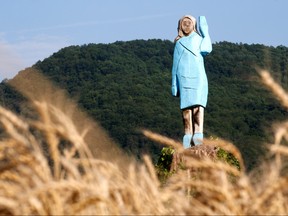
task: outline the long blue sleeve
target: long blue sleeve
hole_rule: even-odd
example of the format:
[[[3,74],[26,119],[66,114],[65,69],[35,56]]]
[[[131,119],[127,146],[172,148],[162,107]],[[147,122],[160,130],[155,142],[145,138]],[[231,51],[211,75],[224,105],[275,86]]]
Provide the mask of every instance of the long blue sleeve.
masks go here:
[[[208,29],[208,25],[205,16],[200,16],[199,19],[199,29],[201,34],[203,38],[201,43],[200,50],[201,54],[205,56],[205,55],[209,54],[212,50],[212,44]]]
[[[173,59],[172,76],[172,96],[179,96],[179,92],[178,88],[179,89],[177,77],[177,70],[180,58],[180,55],[178,49],[177,50],[178,43],[176,43],[174,49]]]

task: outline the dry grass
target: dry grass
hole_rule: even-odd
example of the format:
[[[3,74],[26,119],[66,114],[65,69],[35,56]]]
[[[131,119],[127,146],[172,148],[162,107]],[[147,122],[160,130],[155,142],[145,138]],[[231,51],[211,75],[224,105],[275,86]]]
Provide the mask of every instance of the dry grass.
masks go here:
[[[10,82],[14,86],[31,100],[32,105],[26,115],[20,116],[0,107],[1,138],[0,142],[0,210],[1,214],[24,215],[38,214],[43,215],[96,215],[133,215],[138,214],[169,215],[173,214],[216,215],[260,215],[288,214],[288,177],[283,170],[283,162],[288,155],[288,148],[280,143],[288,139],[288,123],[286,122],[279,126],[275,132],[275,144],[270,145],[271,155],[271,160],[253,174],[248,175],[244,169],[240,171],[224,163],[203,158],[201,160],[194,158],[187,160],[187,168],[200,169],[201,173],[192,176],[189,169],[180,170],[171,177],[166,185],[161,185],[156,176],[154,166],[148,156],[144,156],[144,163],[137,163],[123,154],[113,143],[99,125],[93,122],[69,99],[33,70],[28,76],[24,71],[21,76]],[[163,144],[172,146],[179,152],[183,151],[180,143],[149,131],[144,131],[144,135]],[[241,155],[235,146],[223,140],[211,141],[206,140],[205,144],[218,146],[232,152],[244,167]],[[267,73],[262,73],[264,81],[276,94],[286,108],[287,93],[278,88]],[[34,85],[35,81],[41,80],[41,86]]]

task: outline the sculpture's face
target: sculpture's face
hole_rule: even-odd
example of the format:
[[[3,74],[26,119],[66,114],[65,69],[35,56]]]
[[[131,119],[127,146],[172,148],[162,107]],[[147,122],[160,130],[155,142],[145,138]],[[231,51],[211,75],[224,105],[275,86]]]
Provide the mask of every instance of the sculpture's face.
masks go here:
[[[183,19],[181,25],[182,30],[184,34],[185,35],[187,36],[188,35],[192,32],[194,27],[193,28],[193,24],[192,20],[186,17],[186,18]]]

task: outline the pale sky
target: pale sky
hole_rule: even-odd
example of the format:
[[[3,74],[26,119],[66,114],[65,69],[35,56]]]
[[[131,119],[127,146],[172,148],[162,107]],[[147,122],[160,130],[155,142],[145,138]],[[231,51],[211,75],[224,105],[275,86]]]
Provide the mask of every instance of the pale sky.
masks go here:
[[[212,43],[224,41],[236,43],[261,44],[275,47],[281,45],[288,46],[288,0],[177,0],[73,0],[0,0],[1,5],[0,10],[0,81],[6,78],[12,78],[21,70],[31,66],[39,60],[45,59],[62,48],[72,45],[80,45],[92,43],[112,43],[116,41],[128,41],[138,39],[167,39],[173,41],[177,33],[177,22],[183,15],[190,14],[196,17],[205,14],[209,27]]]

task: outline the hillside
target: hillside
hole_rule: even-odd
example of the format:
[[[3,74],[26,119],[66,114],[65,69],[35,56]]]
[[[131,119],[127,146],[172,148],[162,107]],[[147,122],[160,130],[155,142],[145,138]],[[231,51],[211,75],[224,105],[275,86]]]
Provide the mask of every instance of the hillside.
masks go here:
[[[66,89],[72,98],[76,99],[92,118],[96,119],[119,145],[128,152],[139,157],[144,153],[149,153],[156,160],[162,147],[146,139],[139,133],[139,129],[145,128],[178,140],[182,140],[183,128],[178,99],[171,96],[170,91],[173,43],[169,41],[155,40],[136,40],[125,42],[117,42],[110,44],[94,44],[66,47],[42,61],[37,62],[33,67],[41,70],[45,76],[52,80],[62,88]],[[213,51],[206,59],[206,69],[209,82],[209,96],[207,108],[205,115],[205,137],[220,137],[231,141],[237,145],[244,157],[248,169],[253,168],[264,155],[265,150],[264,146],[271,141],[272,134],[271,125],[287,117],[287,113],[273,97],[271,93],[262,86],[255,68],[257,66],[269,69],[273,76],[284,88],[288,90],[288,48],[280,46],[275,48],[262,45],[235,44],[226,42],[213,44]],[[5,83],[1,83],[0,89],[2,93],[1,104],[20,112],[19,101],[22,101],[22,97],[18,95]],[[20,72],[17,76],[22,76]]]

